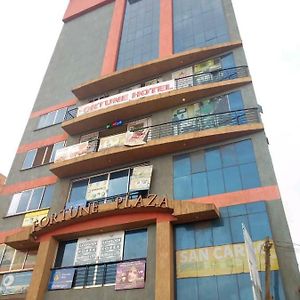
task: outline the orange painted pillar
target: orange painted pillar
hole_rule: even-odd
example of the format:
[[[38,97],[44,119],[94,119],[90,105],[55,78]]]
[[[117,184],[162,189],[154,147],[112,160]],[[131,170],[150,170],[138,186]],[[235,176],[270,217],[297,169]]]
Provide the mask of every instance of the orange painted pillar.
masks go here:
[[[173,4],[172,6],[173,0],[160,0],[160,40],[159,57],[161,58],[169,56],[173,54]]]
[[[168,220],[163,222],[157,222],[156,227],[156,266],[155,289],[155,300],[174,300],[174,257],[173,234],[173,228],[172,224]]]
[[[43,300],[47,289],[50,276],[50,268],[52,267],[56,252],[58,241],[52,238],[44,241],[41,241],[39,247],[37,255],[36,263],[32,275],[32,280],[26,295],[26,300]]]
[[[101,76],[109,74],[115,71],[117,62],[121,37],[126,6],[126,0],[115,0],[115,4],[109,33],[105,51],[102,68],[101,72]]]

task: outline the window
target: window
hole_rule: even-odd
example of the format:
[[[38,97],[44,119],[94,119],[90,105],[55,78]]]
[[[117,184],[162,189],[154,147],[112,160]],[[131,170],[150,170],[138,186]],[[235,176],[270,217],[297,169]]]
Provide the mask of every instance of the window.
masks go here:
[[[35,149],[33,149],[27,152],[22,166],[22,170],[24,170],[43,165],[48,163],[52,163],[54,160],[56,151],[59,149],[63,148],[65,144],[65,140],[54,144]]]
[[[118,195],[123,195],[129,192],[132,198],[136,197],[140,194],[144,194],[149,190],[150,186],[152,171],[152,165],[143,165],[103,174],[96,175],[91,177],[73,181],[71,187],[68,201],[66,206],[74,206],[82,204],[83,202],[96,200],[103,203],[111,201]]]
[[[43,209],[49,207],[51,203],[54,185],[50,185],[46,186],[40,187],[33,189],[24,191],[20,193],[14,194],[7,214],[8,216],[23,213],[34,210]]]
[[[119,52],[117,67],[118,70],[149,61],[158,57],[159,45],[159,30],[160,0],[141,0],[139,1],[126,1],[126,7]]]
[[[40,116],[40,118],[38,124],[37,129],[39,129],[54,125],[63,122],[65,117],[69,110],[70,111],[71,110],[76,106],[72,105],[74,106],[66,107],[62,108],[48,113]]]
[[[198,47],[202,47],[219,43],[222,43],[229,40],[229,37],[226,20],[221,0],[173,0],[173,13],[174,49],[174,53],[177,53],[186,50]]]
[[[194,198],[246,189],[254,188],[260,186],[260,181],[255,158],[253,147],[251,140],[245,140],[240,142],[235,143],[191,153],[175,156],[173,164],[174,169],[173,174],[174,198],[179,200]]]

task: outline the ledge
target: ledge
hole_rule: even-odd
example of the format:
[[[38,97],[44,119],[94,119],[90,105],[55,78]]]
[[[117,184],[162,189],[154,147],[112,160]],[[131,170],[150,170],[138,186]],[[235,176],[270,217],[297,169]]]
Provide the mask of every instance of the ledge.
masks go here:
[[[250,77],[244,77],[235,79],[216,82],[179,89],[153,96],[143,98],[121,104],[116,105],[80,116],[62,123],[62,127],[69,135],[74,135],[90,131],[94,129],[97,129],[120,118],[120,116],[126,116],[127,120],[152,113],[158,111],[181,105],[183,104],[183,98],[186,103],[191,102],[199,99],[226,92],[252,82]]]
[[[80,100],[82,100],[100,95],[108,91],[127,86],[143,80],[146,80],[157,77],[158,75],[190,64],[196,62],[218,55],[236,48],[242,45],[242,41],[234,41],[211,46],[209,47],[199,48],[183,52],[165,58],[153,60],[149,62],[119,71],[113,73],[88,82],[77,87],[72,90],[73,94]]]
[[[251,124],[239,125],[216,128],[173,136],[164,137],[149,141],[147,144],[141,146],[131,147],[122,146],[120,147],[114,147],[91,153],[72,159],[52,164],[50,171],[59,177],[68,177],[96,171],[100,169],[104,169],[140,161],[175,152],[187,150],[192,148],[222,141],[228,139],[235,138],[262,130],[264,126],[260,123],[253,123]]]

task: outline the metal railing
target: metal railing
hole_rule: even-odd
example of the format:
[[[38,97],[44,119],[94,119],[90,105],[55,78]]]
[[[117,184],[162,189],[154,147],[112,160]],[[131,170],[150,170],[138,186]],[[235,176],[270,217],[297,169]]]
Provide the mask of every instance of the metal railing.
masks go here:
[[[208,72],[183,77],[175,79],[176,85],[176,89],[179,89],[189,87],[196,86],[209,83],[235,79],[245,77],[249,75],[248,66],[240,66]],[[73,108],[66,112],[65,116],[64,121],[70,120],[76,118],[77,114],[78,108]]]
[[[116,278],[116,272],[118,263],[134,261],[146,260],[146,258],[135,259],[129,260],[119,261],[103,263],[91,264],[75,266],[59,267],[51,269],[51,272],[58,270],[69,269],[75,269],[74,277],[71,288],[79,288],[97,286],[102,286],[106,284],[115,284]]]

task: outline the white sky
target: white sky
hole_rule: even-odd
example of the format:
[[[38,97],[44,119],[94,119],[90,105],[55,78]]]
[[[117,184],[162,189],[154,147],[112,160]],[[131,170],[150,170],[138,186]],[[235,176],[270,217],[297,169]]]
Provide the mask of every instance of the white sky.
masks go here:
[[[268,0],[233,0],[234,7],[258,101],[262,105],[264,112],[263,117],[266,133],[270,143],[270,150],[293,240],[298,258],[300,262],[300,220],[299,216],[300,202],[300,161],[299,116],[300,102],[298,88],[300,81],[300,20],[299,16],[300,6],[299,0],[272,1]],[[0,126],[0,172],[7,176],[9,171],[44,75],[63,24],[61,20],[69,0],[19,0],[17,1],[0,1],[0,34],[1,38],[0,57],[0,83],[1,87]]]

